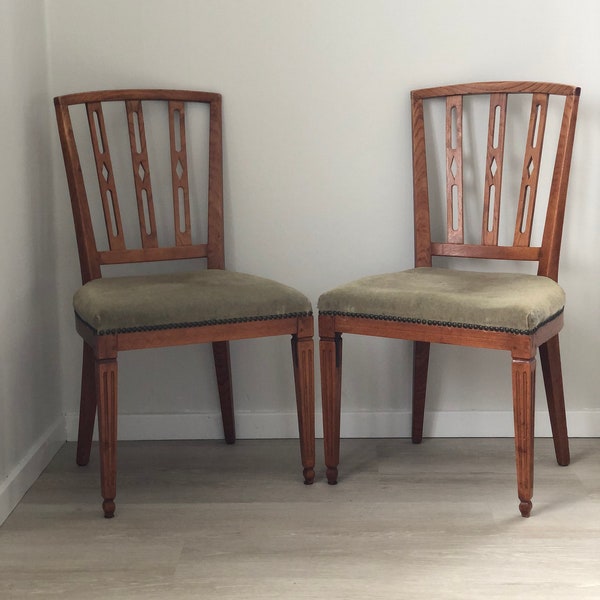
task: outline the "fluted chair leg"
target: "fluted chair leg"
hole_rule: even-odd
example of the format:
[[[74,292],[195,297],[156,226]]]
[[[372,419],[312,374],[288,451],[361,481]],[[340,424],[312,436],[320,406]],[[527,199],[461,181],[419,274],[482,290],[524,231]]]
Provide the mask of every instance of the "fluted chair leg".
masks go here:
[[[516,467],[517,472],[518,494],[520,502],[519,508],[523,517],[529,517],[532,507],[533,484],[534,446],[534,417],[535,395],[535,369],[536,363],[535,358],[525,359],[513,357],[512,364],[513,400],[515,435]]]
[[[109,518],[114,516],[115,510],[117,455],[117,362],[116,358],[96,360],[96,378],[98,405],[98,418],[100,449],[101,492],[103,501],[104,517]]]
[[[292,338],[292,349],[299,433],[301,457],[303,468],[304,484],[312,484],[315,476],[315,403],[314,380],[314,344],[313,337],[299,338],[296,334]]]
[[[341,389],[342,361],[342,337],[338,335],[333,338],[320,338],[320,353],[323,423],[324,447],[327,481],[332,485],[337,483],[340,448]]]

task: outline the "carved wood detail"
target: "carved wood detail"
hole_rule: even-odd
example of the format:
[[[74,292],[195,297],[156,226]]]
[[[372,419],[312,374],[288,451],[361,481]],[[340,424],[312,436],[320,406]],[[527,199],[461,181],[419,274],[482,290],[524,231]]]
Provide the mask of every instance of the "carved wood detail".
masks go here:
[[[142,105],[141,100],[129,100],[125,102],[126,107],[130,142],[134,182],[135,186],[141,239],[143,248],[158,248],[157,231],[151,182]]]
[[[185,128],[185,111],[183,102],[169,101],[169,122],[171,157],[171,164],[173,195],[173,200],[176,246],[192,244],[191,230],[190,207],[188,173],[187,154]]]
[[[507,94],[490,94],[490,104],[487,146],[486,171],[484,189],[484,202],[482,232],[482,245],[498,245],[498,239],[500,212],[503,163],[506,120]]]
[[[125,243],[118,199],[113,170],[106,132],[106,128],[101,103],[95,102],[86,105],[98,180],[109,246],[111,250],[125,250]]]
[[[514,246],[526,246],[530,244],[539,177],[548,103],[548,95],[538,93],[533,95],[525,155],[524,160],[514,239]]]
[[[451,96],[446,99],[446,187],[447,209],[447,242],[452,243],[463,243],[464,239],[463,208],[463,162],[462,139],[462,121],[463,111],[462,96]]]

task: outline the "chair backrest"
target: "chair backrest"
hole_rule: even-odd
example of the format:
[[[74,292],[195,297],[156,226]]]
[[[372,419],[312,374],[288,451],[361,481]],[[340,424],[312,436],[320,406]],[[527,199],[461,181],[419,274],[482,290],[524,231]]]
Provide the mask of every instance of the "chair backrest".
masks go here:
[[[538,274],[557,279],[564,213],[580,89],[573,86],[548,83],[524,82],[490,82],[447,86],[411,91],[415,238],[415,266],[431,266],[433,256],[538,261]],[[540,244],[531,245],[536,201],[541,189],[542,151],[550,115],[557,117],[555,143],[554,164],[544,192],[548,202],[538,204],[546,208]],[[442,122],[437,131],[443,142],[445,157],[440,151],[438,163],[445,162],[445,168],[438,169],[438,186],[431,182],[436,161],[431,148],[431,138],[436,129],[431,121],[437,113]],[[441,205],[445,205],[445,230],[440,239],[432,239],[432,209],[435,205],[434,188],[439,191]],[[465,221],[467,188],[477,196],[483,187],[483,198],[477,198],[475,235],[469,241]],[[511,218],[509,242],[501,244],[501,214]],[[512,190],[502,184],[511,168],[517,171]],[[471,118],[467,113],[467,105],[470,110],[490,115],[487,119]],[[483,123],[483,135],[478,139],[473,125],[478,120]],[[479,162],[474,162],[474,150],[477,138],[482,151]],[[501,212],[501,191],[504,198]]]
[[[215,93],[171,90],[115,90],[73,94],[55,98],[54,102],[72,206],[83,282],[101,277],[101,265],[199,258],[207,258],[207,268],[224,268],[221,95]],[[188,158],[191,133],[188,124],[188,110],[199,106],[208,107],[208,114],[207,165],[200,165]],[[208,214],[204,226],[206,232],[201,244],[193,229],[192,216],[198,213],[194,203],[207,207]],[[152,160],[157,155],[170,165],[163,168],[171,182],[153,190],[151,173],[162,171]],[[194,197],[199,193],[190,185],[192,169],[206,169],[203,203]],[[165,195],[169,197],[169,218],[165,220],[170,232],[161,231],[158,204]],[[102,213],[105,227],[106,247],[97,246],[98,231],[94,229],[94,216]],[[163,128],[149,136],[145,111],[146,107],[154,120],[164,121]],[[91,189],[90,172],[95,172],[99,193]],[[164,149],[154,154],[149,148],[150,140]],[[113,143],[127,148],[119,152],[113,151]],[[126,226],[133,225],[137,231],[131,235]],[[132,219],[124,217],[135,213],[137,217]],[[127,163],[127,172],[122,166]]]

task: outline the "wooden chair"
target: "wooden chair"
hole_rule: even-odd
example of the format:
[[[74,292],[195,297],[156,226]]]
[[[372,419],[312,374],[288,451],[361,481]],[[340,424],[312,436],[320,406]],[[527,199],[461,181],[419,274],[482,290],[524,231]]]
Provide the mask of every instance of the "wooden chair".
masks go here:
[[[221,95],[214,93],[166,90],[118,90],[71,94],[54,99],[72,206],[83,285],[74,296],[76,327],[84,342],[77,464],[88,464],[97,406],[100,444],[101,480],[104,516],[112,517],[115,511],[117,418],[117,356],[120,351],[211,342],[212,344],[226,442],[235,442],[235,431],[228,341],[291,334],[301,454],[305,484],[314,482],[314,428],[313,321],[310,301],[297,290],[264,278],[225,270],[224,253]],[[192,266],[186,271],[177,270],[167,273],[103,277],[104,266],[205,258],[207,269]],[[194,187],[202,161],[188,155],[199,134],[187,124],[190,111],[205,111],[205,130],[204,157],[208,167],[203,179],[209,191],[203,195]],[[160,147],[166,164],[163,188],[151,185],[151,173],[162,172],[153,159],[161,153],[152,154],[152,141]],[[205,238],[198,237],[194,215],[199,215],[202,197],[208,209]],[[94,212],[104,216],[105,233],[93,230]],[[109,152],[109,139],[123,142],[122,153]],[[86,176],[91,170],[91,180],[98,178],[99,194]],[[165,215],[169,231],[158,226]],[[103,237],[108,241],[105,248],[95,241]],[[156,199],[172,197],[163,205]],[[133,218],[125,218],[128,208]],[[126,227],[133,224],[132,234]]]
[[[328,483],[337,483],[339,458],[342,356],[342,333],[350,333],[414,341],[412,442],[421,443],[430,343],[439,343],[506,350],[511,353],[517,477],[521,515],[528,517],[532,508],[534,429],[534,393],[536,352],[539,347],[557,461],[561,466],[570,463],[558,337],[563,324],[564,293],[557,283],[560,245],[580,88],[558,84],[527,82],[492,82],[421,89],[411,92],[414,203],[415,269],[363,278],[324,293],[318,301],[325,454]],[[468,123],[468,140],[475,138],[473,120],[466,111],[467,107],[489,114],[480,145],[487,148],[480,169],[483,173],[483,209],[474,243],[469,243],[465,215],[469,204],[463,201],[463,172],[473,179],[472,153],[462,152]],[[534,216],[547,116],[558,112],[556,151],[540,245],[531,245]],[[448,268],[460,258],[537,262],[537,274],[481,272]],[[514,145],[507,143],[505,133],[517,129],[506,109],[513,104],[528,127],[521,127],[521,141],[525,148],[524,158],[515,158]],[[442,189],[440,205],[446,215],[440,225],[442,241],[436,241],[434,213],[436,185],[432,156],[446,165],[438,178],[437,189]],[[516,226],[506,229],[512,242],[499,244],[501,190],[505,197],[502,214],[516,215]],[[441,122],[437,129],[445,133],[445,148],[435,155],[431,122],[438,110]],[[518,169],[514,193],[502,184],[514,164]],[[443,257],[445,268],[433,267],[433,257]],[[523,103],[531,97],[531,110]],[[489,97],[489,106],[479,96]]]

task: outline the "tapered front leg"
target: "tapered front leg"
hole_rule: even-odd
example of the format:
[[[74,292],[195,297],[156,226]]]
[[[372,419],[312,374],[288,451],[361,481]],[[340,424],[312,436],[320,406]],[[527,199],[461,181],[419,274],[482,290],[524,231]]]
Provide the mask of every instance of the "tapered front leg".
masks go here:
[[[535,358],[522,359],[513,357],[512,364],[513,398],[515,433],[516,467],[517,472],[518,494],[520,501],[519,509],[523,517],[529,517],[532,507],[533,485],[534,451],[534,418],[535,396],[535,369],[536,365]]]
[[[415,342],[413,348],[413,377],[412,400],[413,404],[412,427],[412,442],[416,444],[422,442],[423,432],[423,427],[426,393],[428,369],[430,349],[430,343],[426,342]]]
[[[333,317],[321,316],[319,321],[320,339],[320,358],[324,448],[327,481],[332,485],[337,483],[340,448],[341,391],[342,363],[342,336],[333,332]]]
[[[225,341],[212,343],[213,354],[218,387],[223,425],[224,435],[226,443],[233,444],[236,439],[232,385],[229,343]]]
[[[89,461],[97,406],[95,380],[94,351],[85,341],[83,344],[83,352],[80,405],[78,439],[77,444],[76,461],[79,466],[83,466],[87,465]]]
[[[559,341],[558,334],[540,347],[540,356],[548,406],[557,462],[562,466],[567,466],[570,462],[569,442],[568,437],[563,385]]]
[[[104,517],[109,518],[114,517],[116,491],[117,409],[117,362],[116,357],[109,359],[96,359],[96,381],[98,404],[98,417],[100,449],[101,491],[103,502]]]
[[[311,318],[305,329],[310,328],[310,337],[300,337],[296,335],[292,336],[292,348],[294,371],[301,457],[303,468],[304,484],[312,484],[315,476],[315,401],[314,378],[314,343],[312,335],[313,327]]]

